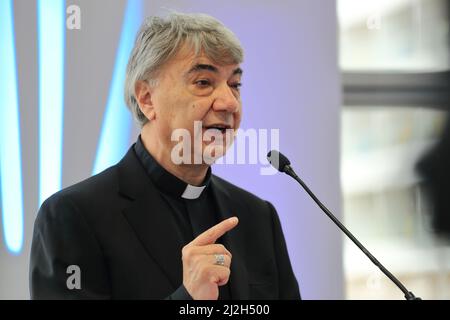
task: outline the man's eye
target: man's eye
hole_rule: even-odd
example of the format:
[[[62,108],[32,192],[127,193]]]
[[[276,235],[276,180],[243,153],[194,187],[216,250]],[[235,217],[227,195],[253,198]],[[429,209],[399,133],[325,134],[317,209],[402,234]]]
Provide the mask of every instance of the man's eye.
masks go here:
[[[211,83],[209,80],[201,79],[203,80],[199,80],[195,82],[196,85],[200,87],[206,87],[212,84]]]
[[[239,90],[242,85],[242,83],[234,83],[236,84],[232,84],[231,87],[237,90]]]

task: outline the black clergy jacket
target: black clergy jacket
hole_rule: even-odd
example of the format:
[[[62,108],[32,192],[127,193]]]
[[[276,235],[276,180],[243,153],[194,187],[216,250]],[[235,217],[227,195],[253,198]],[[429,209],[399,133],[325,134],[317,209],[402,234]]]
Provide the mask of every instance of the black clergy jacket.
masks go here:
[[[101,173],[57,193],[45,201],[41,207],[35,222],[30,260],[30,293],[32,299],[185,299],[186,295],[182,293],[182,271],[181,250],[186,243],[174,232],[176,224],[168,206],[148,176],[132,147],[119,163]],[[220,239],[232,255],[231,273],[228,285],[231,299],[300,299],[298,284],[292,269],[279,219],[275,208],[268,202],[212,174],[209,184],[218,208],[218,215],[222,220],[234,216],[239,217],[239,224]],[[79,286],[69,285],[74,275],[73,266],[79,267]]]

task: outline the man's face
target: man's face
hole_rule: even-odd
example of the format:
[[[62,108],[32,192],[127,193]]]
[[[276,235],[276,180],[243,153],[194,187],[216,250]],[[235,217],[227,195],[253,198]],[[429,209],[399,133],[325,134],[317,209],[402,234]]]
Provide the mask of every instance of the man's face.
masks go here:
[[[175,129],[185,129],[189,131],[192,138],[191,143],[191,161],[193,161],[194,150],[194,140],[207,131],[222,138],[223,143],[216,141],[202,141],[202,151],[209,145],[215,149],[214,153],[216,157],[224,154],[231,143],[229,131],[227,135],[224,130],[212,129],[216,127],[237,130],[240,126],[242,107],[239,88],[242,72],[238,64],[228,65],[217,65],[204,55],[197,56],[185,49],[181,49],[177,56],[166,64],[158,78],[158,85],[153,89],[152,98],[155,114],[155,118],[151,124],[155,126],[160,146],[170,152],[178,142],[170,139]],[[198,125],[194,131],[194,121],[202,121],[201,133]]]

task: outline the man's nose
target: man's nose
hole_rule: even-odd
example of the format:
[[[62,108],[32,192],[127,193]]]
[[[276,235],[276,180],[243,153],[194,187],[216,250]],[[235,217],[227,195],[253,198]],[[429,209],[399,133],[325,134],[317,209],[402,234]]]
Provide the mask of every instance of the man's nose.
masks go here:
[[[240,103],[238,94],[234,93],[232,88],[227,84],[217,87],[215,98],[213,105],[213,109],[216,111],[224,111],[234,113],[239,109]]]

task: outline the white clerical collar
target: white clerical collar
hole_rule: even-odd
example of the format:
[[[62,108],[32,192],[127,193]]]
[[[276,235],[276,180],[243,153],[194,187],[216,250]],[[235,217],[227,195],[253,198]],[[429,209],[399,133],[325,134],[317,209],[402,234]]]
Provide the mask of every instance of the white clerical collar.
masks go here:
[[[153,183],[159,191],[178,197],[182,197],[183,199],[194,200],[199,198],[204,190],[209,184],[211,177],[211,167],[209,167],[203,183],[202,181],[203,186],[199,186],[199,187],[187,184],[186,182],[178,178],[169,172],[160,165],[145,148],[139,135],[139,137],[134,147],[136,155],[144,167]]]
[[[191,200],[199,198],[203,191],[206,187],[206,185],[204,186],[199,186],[199,187],[188,184],[187,185],[182,195],[181,196],[182,198]]]

